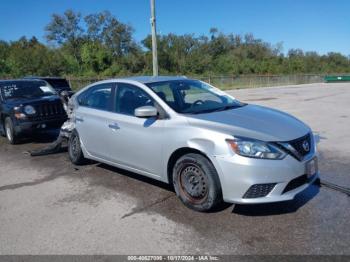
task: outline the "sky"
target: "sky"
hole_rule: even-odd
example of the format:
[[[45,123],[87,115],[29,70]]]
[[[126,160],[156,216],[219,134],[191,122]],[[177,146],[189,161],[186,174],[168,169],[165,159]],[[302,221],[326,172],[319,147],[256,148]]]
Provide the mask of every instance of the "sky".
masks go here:
[[[283,42],[283,51],[287,52],[290,48],[300,48],[306,51],[315,51],[322,54],[332,51],[350,55],[350,20],[349,16],[350,0],[156,0],[157,32],[161,34],[173,33],[180,34],[193,33],[197,36],[204,34],[208,35],[210,28],[215,27],[225,33],[243,34],[252,33],[255,37],[274,44]],[[0,0],[0,39],[8,41],[16,40],[22,36],[36,36],[39,40],[46,42],[44,28],[49,22],[53,13],[61,14],[68,9],[72,9],[85,15],[101,11],[108,10],[122,22],[131,24],[135,30],[134,36],[136,41],[140,41],[150,33],[150,0]]]

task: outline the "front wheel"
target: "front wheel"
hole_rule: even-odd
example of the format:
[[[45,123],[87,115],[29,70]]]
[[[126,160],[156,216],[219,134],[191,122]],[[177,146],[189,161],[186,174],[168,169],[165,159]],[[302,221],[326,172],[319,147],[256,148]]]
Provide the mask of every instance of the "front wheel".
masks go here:
[[[7,139],[8,140],[10,144],[17,144],[19,142],[19,138],[15,131],[13,122],[11,118],[10,117],[6,117],[4,125],[5,132]]]
[[[75,129],[71,134],[69,140],[68,149],[69,157],[72,163],[76,165],[82,165],[86,163],[87,161],[84,156],[81,148],[80,139],[77,131]]]
[[[173,170],[173,183],[177,195],[186,206],[197,211],[205,212],[213,209],[222,203],[222,191],[218,175],[214,166],[207,158],[199,154],[190,153],[183,156],[177,160]]]

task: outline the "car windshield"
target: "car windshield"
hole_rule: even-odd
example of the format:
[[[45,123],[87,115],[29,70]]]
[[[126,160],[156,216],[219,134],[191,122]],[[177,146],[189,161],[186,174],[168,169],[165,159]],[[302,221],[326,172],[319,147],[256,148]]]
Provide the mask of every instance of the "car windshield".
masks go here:
[[[3,98],[7,99],[24,98],[33,98],[37,97],[48,96],[56,94],[56,92],[50,87],[46,86],[44,81],[15,81],[11,82],[6,82],[0,83],[1,93],[3,97]]]
[[[172,81],[157,82],[145,84],[149,87],[165,102],[174,110],[179,113],[188,114],[195,114],[208,113],[210,112],[227,110],[240,107],[245,105],[234,98],[216,88],[197,80],[174,80]]]

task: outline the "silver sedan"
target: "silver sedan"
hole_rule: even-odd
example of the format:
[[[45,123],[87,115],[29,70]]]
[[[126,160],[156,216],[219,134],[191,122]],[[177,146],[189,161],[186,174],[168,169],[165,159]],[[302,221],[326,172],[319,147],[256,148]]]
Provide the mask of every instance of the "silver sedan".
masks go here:
[[[165,182],[173,185],[177,195],[186,206],[199,211],[209,211],[224,201],[232,203],[249,204],[283,201],[292,199],[318,177],[316,144],[311,129],[305,124],[291,115],[269,108],[243,103],[207,83],[182,77],[162,77],[139,77],[101,81],[86,87],[73,96],[75,128],[70,137],[69,146],[69,157],[74,164],[82,164],[90,159],[108,164]]]

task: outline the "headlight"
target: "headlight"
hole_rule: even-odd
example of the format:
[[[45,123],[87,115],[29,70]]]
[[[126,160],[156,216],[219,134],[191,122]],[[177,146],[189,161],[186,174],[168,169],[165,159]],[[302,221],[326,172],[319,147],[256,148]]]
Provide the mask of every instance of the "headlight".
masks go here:
[[[234,152],[239,155],[252,158],[269,159],[283,159],[286,155],[286,153],[282,151],[271,143],[269,143],[257,140],[246,138],[239,137],[235,137],[235,139],[228,139],[226,140]]]
[[[34,107],[30,105],[26,105],[24,108],[24,113],[28,115],[33,115],[37,112],[36,111]]]

